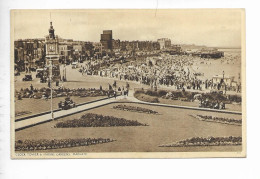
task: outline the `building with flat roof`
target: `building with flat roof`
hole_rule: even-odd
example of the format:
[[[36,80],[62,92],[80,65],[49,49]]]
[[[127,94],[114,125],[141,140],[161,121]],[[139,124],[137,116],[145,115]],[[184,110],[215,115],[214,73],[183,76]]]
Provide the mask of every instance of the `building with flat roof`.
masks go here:
[[[101,38],[100,42],[101,42],[104,49],[105,50],[112,50],[112,30],[104,30],[102,35],[101,33]]]
[[[171,40],[167,38],[160,38],[162,39],[158,39],[157,41],[160,45],[160,49],[163,49],[171,47]]]

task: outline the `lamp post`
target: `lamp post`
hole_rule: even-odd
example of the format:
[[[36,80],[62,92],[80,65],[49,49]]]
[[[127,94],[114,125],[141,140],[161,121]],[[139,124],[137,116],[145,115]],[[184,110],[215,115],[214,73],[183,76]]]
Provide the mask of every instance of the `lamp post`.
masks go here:
[[[51,119],[54,120],[53,105],[53,96],[52,81],[52,76],[53,78],[52,74],[53,66],[51,56],[49,60],[50,64],[50,73],[49,77],[50,83],[51,97]]]
[[[66,70],[67,64],[65,64],[64,67],[64,73],[65,81],[67,81],[67,76],[66,73],[67,75]]]
[[[225,92],[226,95],[226,84],[224,80],[224,78],[225,72],[223,70],[223,82],[225,86],[224,88]]]

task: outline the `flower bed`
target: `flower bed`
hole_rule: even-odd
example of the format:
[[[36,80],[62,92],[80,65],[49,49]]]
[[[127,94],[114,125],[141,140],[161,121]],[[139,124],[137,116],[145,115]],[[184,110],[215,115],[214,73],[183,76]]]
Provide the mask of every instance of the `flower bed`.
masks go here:
[[[150,96],[140,92],[135,92],[134,95],[134,97],[142,101],[152,103],[159,103],[159,101],[158,97],[156,97]]]
[[[54,149],[63,148],[67,148],[81,146],[85,146],[99,144],[111,142],[116,141],[112,139],[94,138],[82,138],[80,139],[65,139],[55,140],[57,139],[51,140],[44,140],[46,139],[38,140],[26,140],[22,141],[22,140],[15,141],[15,150],[18,151],[23,151],[42,150]]]
[[[146,113],[151,114],[158,114],[158,112],[148,109],[139,107],[132,106],[122,105],[116,105],[118,106],[113,106],[114,109],[127,111],[134,112]]]
[[[242,137],[236,137],[231,136],[227,137],[209,137],[205,138],[199,137],[195,137],[188,139],[183,140],[169,144],[165,144],[158,146],[161,147],[182,147],[199,146],[225,146],[238,145],[242,145]]]
[[[204,93],[176,90],[178,91],[162,90],[155,91],[151,90],[147,90],[141,89],[143,90],[136,90],[134,96],[140,100],[143,100],[140,98],[144,98],[144,100],[149,97],[154,98],[162,98],[172,100],[190,101],[194,101],[195,99],[202,100],[208,99],[208,100],[213,102],[216,101],[227,103],[241,103],[242,99],[241,96],[237,95],[228,95],[217,93]]]
[[[58,88],[53,90],[53,98],[59,97],[74,96],[85,97],[89,97],[106,96],[108,92],[109,91],[92,88],[87,89],[85,88],[72,89],[66,88]],[[27,88],[23,89],[21,87],[20,91],[17,91],[17,89],[15,94],[18,99],[27,98],[32,98],[39,99],[46,98],[50,98],[50,95],[51,91],[49,88],[45,88],[35,89],[37,88],[31,89]]]
[[[198,119],[203,121],[214,122],[220,123],[233,125],[237,125],[241,126],[242,124],[242,119],[233,119],[229,118],[217,117],[209,116],[199,115],[195,115],[197,116],[192,116]]]
[[[127,120],[123,118],[118,118],[111,116],[105,116],[91,113],[87,113],[79,118],[80,119],[75,119],[62,122],[58,122],[54,127],[59,128],[67,128],[86,127],[107,127],[126,126],[148,126],[145,124],[140,123],[137,121],[131,120]]]

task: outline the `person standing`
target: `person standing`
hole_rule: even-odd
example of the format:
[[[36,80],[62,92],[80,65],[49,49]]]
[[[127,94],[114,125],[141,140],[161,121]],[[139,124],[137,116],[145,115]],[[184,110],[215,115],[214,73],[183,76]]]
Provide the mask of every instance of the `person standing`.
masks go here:
[[[34,90],[32,83],[30,86],[31,91],[33,91],[33,88]]]
[[[114,98],[116,99],[117,96],[116,91],[115,89],[114,91]]]
[[[112,87],[109,83],[109,90],[112,90]]]
[[[125,96],[125,94],[124,85],[122,88],[122,95]]]
[[[114,81],[113,86],[116,90],[117,85],[116,82],[117,81]]]

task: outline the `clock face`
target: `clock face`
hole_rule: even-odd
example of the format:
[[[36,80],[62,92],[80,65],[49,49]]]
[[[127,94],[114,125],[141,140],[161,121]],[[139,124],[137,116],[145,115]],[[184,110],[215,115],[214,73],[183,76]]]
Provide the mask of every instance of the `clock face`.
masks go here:
[[[55,46],[51,44],[49,46],[49,50],[50,52],[54,52],[55,48]]]

